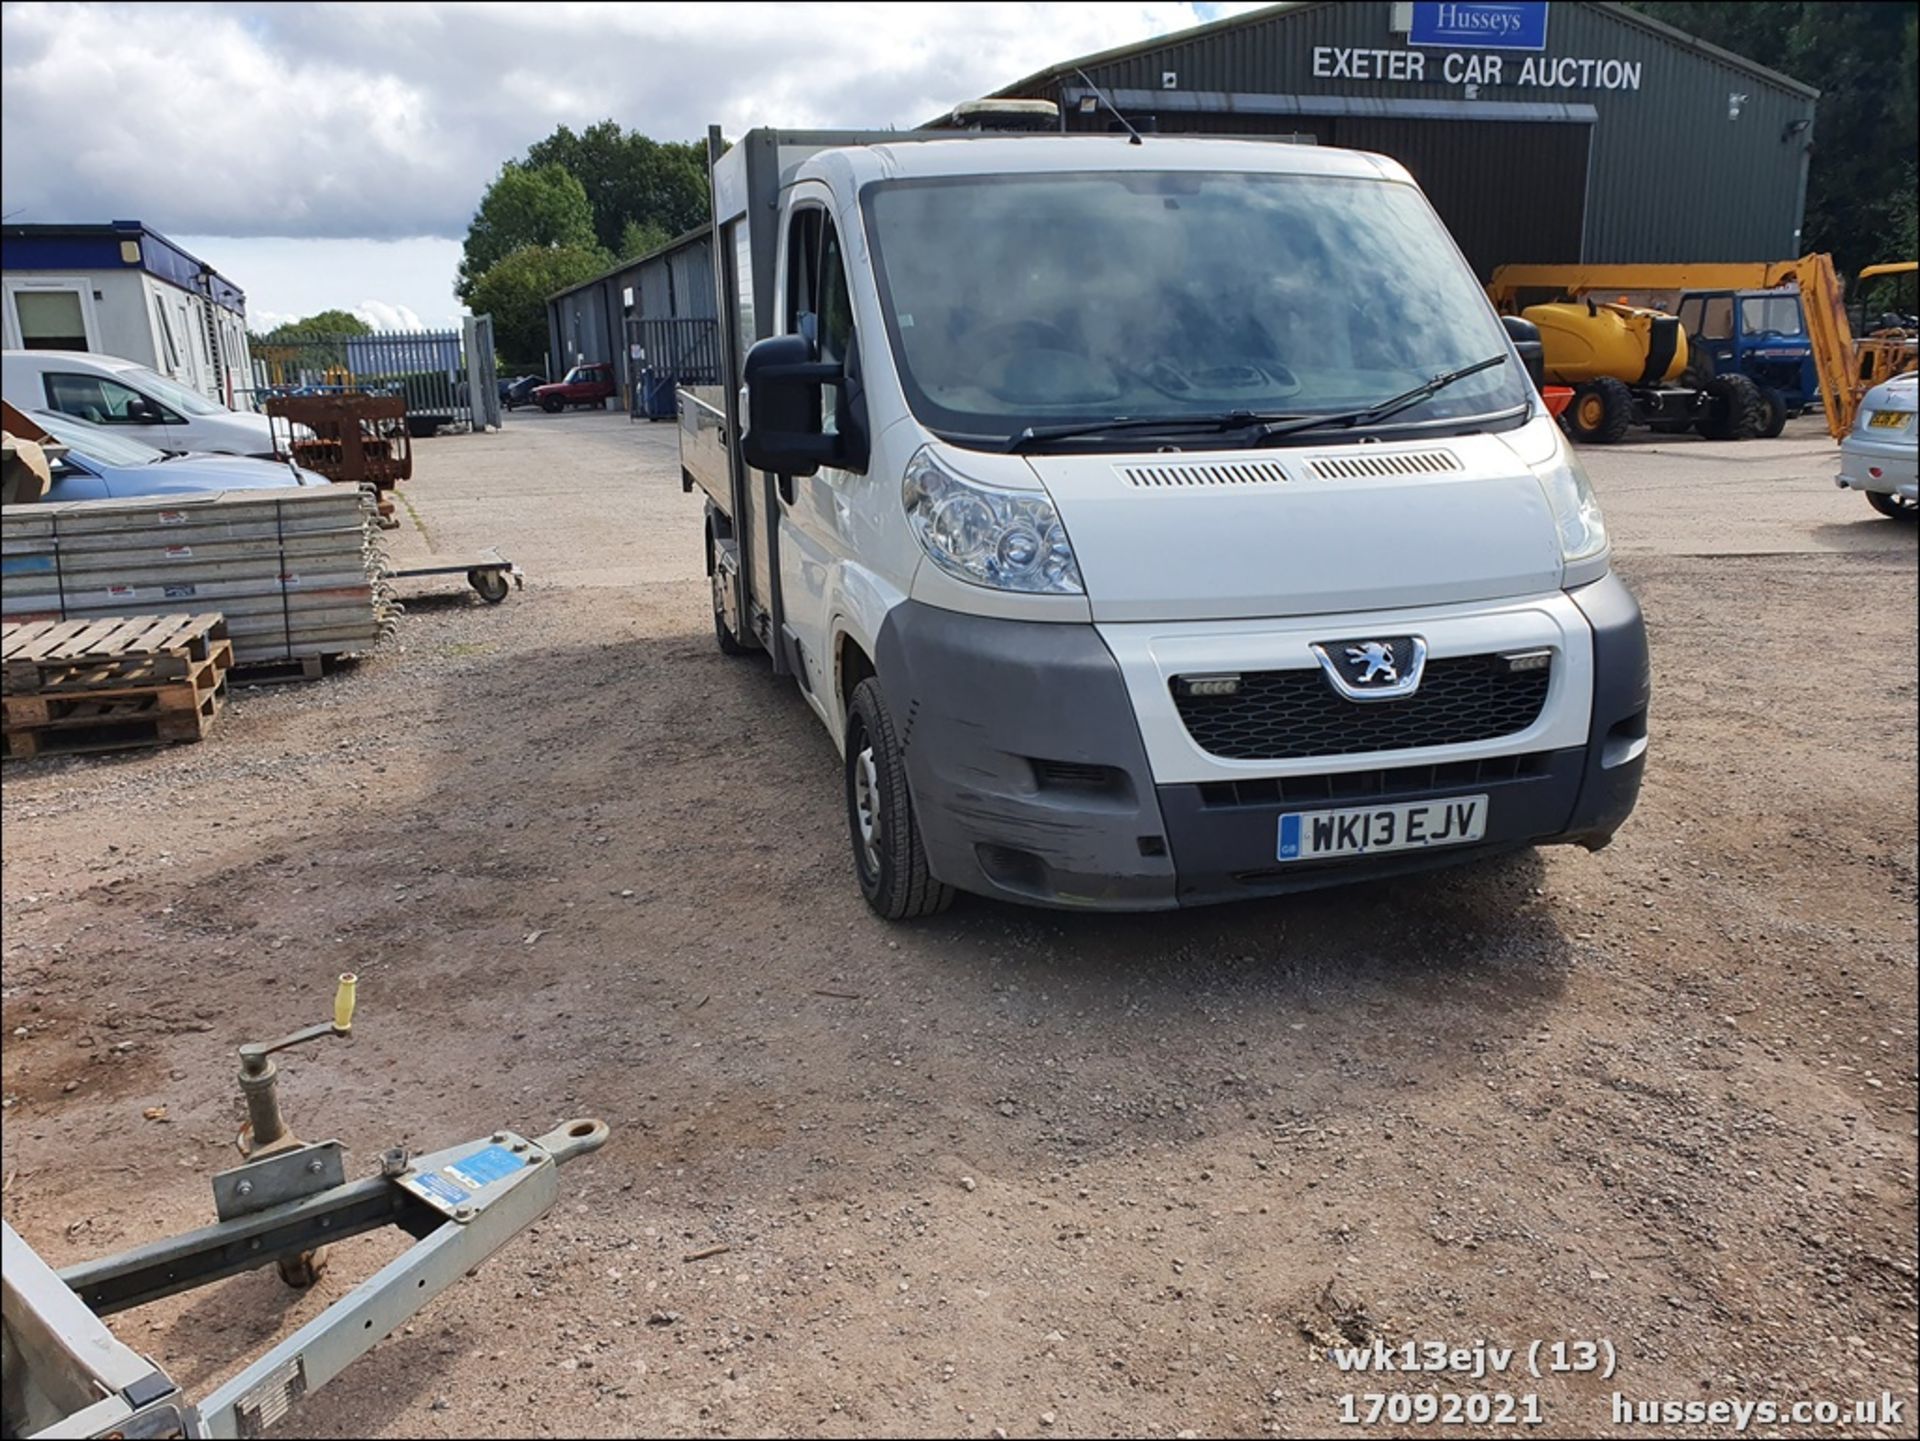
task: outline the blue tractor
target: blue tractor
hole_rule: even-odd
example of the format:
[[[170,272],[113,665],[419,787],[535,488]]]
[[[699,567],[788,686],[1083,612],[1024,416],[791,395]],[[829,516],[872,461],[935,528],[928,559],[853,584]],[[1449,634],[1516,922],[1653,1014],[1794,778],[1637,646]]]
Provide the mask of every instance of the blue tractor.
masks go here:
[[[1796,289],[1692,291],[1683,293],[1675,310],[1689,339],[1689,375],[1697,386],[1718,375],[1743,374],[1759,388],[1766,409],[1760,435],[1769,438],[1779,435],[1787,419],[1819,404],[1820,397],[1811,341],[1806,330],[1800,295]]]

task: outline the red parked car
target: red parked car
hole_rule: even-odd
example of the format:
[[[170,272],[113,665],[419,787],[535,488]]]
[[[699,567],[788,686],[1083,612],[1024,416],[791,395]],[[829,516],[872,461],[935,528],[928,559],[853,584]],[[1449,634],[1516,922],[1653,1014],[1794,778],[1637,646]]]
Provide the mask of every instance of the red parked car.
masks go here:
[[[590,406],[601,409],[607,399],[618,393],[612,366],[603,362],[574,366],[562,380],[536,387],[531,391],[531,398],[544,412],[555,413],[569,407]]]

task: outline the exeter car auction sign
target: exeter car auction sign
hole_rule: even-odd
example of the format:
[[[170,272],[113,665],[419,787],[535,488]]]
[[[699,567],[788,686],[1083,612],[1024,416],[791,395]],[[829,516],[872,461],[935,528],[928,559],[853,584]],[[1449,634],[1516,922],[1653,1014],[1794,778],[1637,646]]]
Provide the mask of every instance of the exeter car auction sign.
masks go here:
[[[1408,44],[1422,47],[1494,49],[1537,52],[1545,50],[1548,3],[1524,3],[1518,0],[1414,0]]]

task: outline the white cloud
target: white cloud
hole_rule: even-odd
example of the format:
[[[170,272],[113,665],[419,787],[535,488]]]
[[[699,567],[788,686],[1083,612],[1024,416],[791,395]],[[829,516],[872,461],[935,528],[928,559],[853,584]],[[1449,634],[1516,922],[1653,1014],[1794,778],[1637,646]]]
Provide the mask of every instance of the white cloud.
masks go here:
[[[377,300],[364,300],[352,308],[352,313],[376,330],[392,330],[413,331],[427,328],[418,313],[409,306]]]
[[[753,124],[904,128],[1062,59],[1149,37],[1247,6],[1135,1],[1103,4],[343,4],[13,4],[0,17],[0,207],[22,222],[138,218],[164,231],[206,235],[348,237],[459,236],[496,167],[563,122],[579,129],[607,117],[660,139],[697,139],[713,121],[735,136]]]

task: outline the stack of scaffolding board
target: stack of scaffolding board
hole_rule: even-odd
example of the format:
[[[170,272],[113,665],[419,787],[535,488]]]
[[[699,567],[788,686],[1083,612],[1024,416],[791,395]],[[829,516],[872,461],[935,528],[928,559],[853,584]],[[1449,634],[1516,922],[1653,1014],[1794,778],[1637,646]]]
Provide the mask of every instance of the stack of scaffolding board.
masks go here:
[[[245,666],[357,653],[369,649],[393,628],[398,609],[387,584],[374,492],[368,487],[332,486],[181,494],[139,499],[47,503],[0,507],[0,572],[5,575],[0,620],[99,619],[195,608],[216,609],[226,617],[236,664]]]
[[[223,707],[234,651],[223,618],[216,613],[0,624],[0,733],[6,758],[26,758],[200,740]]]

